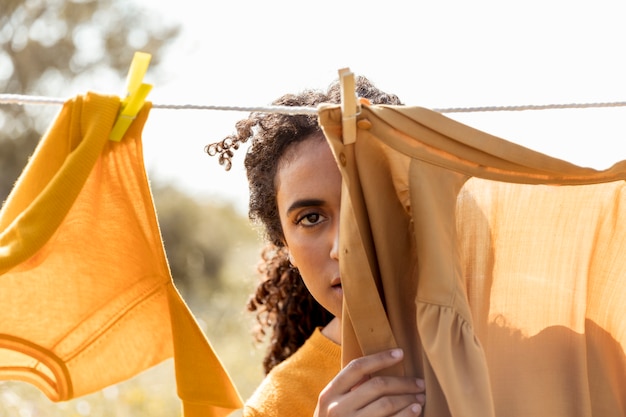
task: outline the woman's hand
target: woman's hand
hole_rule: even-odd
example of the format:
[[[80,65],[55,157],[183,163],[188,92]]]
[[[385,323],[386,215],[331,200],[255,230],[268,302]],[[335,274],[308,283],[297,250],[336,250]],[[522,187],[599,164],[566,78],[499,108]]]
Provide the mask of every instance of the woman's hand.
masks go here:
[[[314,417],[350,417],[354,416],[367,417],[416,416],[421,414],[425,400],[423,380],[409,377],[371,376],[375,372],[382,370],[400,362],[403,357],[402,349],[393,349],[352,360],[324,389],[320,394]]]

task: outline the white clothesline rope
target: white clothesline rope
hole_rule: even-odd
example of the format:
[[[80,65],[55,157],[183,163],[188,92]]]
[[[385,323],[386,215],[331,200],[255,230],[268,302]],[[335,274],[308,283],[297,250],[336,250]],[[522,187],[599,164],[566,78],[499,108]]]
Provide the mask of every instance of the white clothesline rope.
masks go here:
[[[471,107],[437,108],[431,110],[442,113],[460,113],[483,112],[512,111],[537,110],[566,109],[600,108],[615,107],[622,107],[626,106],[626,101],[620,101],[616,102],[577,103],[561,104],[527,105]],[[287,106],[230,106],[208,105],[180,104],[153,104],[151,107],[161,109],[186,110],[213,110],[291,114],[317,114],[317,107]],[[49,97],[12,94],[0,94],[0,104],[35,105],[62,105],[67,99]]]

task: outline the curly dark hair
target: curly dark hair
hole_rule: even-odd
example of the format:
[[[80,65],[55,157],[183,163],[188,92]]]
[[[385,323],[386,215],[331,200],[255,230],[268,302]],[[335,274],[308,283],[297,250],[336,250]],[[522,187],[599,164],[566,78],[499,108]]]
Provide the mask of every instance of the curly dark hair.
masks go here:
[[[256,336],[259,341],[266,335],[266,328],[271,329],[270,345],[263,363],[266,373],[295,352],[313,332],[316,327],[325,326],[334,317],[314,299],[305,286],[298,271],[290,264],[277,208],[275,178],[279,161],[287,149],[321,130],[316,115],[294,115],[254,112],[246,119],[236,122],[236,134],[228,136],[220,142],[209,145],[204,149],[211,155],[219,155],[219,162],[229,170],[234,152],[242,144],[251,139],[251,144],[246,154],[244,163],[249,184],[249,216],[252,221],[262,224],[268,245],[263,249],[258,270],[261,276],[261,282],[247,304],[248,311],[256,311],[259,325]],[[274,101],[272,105],[314,107],[322,103],[341,103],[340,83],[336,79],[326,91],[306,90],[298,94],[287,94]],[[402,105],[397,95],[382,92],[363,76],[356,76],[355,81],[356,95],[367,99],[373,104]]]

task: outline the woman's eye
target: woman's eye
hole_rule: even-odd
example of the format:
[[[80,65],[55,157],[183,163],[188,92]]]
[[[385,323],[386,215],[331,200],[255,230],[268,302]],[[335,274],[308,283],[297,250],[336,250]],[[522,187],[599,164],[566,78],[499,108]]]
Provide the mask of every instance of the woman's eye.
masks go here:
[[[304,226],[312,226],[320,222],[322,218],[321,214],[315,213],[311,213],[301,216],[298,220],[297,218],[296,224]]]

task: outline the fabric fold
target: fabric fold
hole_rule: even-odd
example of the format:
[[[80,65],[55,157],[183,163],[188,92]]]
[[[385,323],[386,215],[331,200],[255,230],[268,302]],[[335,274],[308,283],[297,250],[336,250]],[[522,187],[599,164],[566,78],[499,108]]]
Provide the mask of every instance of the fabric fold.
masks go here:
[[[122,381],[173,356],[178,387],[186,417],[205,416],[223,416],[241,407],[241,400],[229,377],[174,286],[167,263],[143,161],[141,133],[150,110],[150,102],[146,104],[120,143],[107,140],[119,110],[120,98],[89,93],[67,101],[36,149],[0,212],[0,296],[4,307],[0,312],[0,378],[21,380],[34,384],[53,401],[62,401],[81,396]],[[198,392],[197,386],[212,387]],[[207,371],[197,376],[198,368]]]

